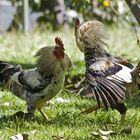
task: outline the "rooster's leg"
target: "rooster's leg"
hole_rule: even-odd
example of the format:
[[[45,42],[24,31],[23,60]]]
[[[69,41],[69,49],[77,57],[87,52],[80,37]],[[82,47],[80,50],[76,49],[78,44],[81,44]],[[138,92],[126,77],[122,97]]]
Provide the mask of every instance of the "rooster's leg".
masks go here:
[[[125,119],[126,113],[122,114],[121,113],[120,125],[123,126],[124,126],[125,122]]]
[[[117,110],[118,110],[121,115],[120,124],[121,125],[123,126],[125,123],[125,118],[127,109],[125,105],[123,104],[125,103],[118,103],[115,108]]]
[[[49,119],[47,115],[42,109],[43,108],[38,108],[38,110],[45,119],[46,120],[48,121]]]
[[[87,109],[80,113],[84,113],[88,114],[93,112],[97,112],[98,109],[102,108],[102,106],[99,107],[97,104],[97,106],[91,107]]]

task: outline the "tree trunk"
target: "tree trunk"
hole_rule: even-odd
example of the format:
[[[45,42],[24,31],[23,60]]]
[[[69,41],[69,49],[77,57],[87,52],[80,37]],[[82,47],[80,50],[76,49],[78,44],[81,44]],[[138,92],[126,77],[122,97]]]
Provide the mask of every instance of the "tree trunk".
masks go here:
[[[53,24],[53,29],[56,30],[60,28],[65,25],[66,21],[65,6],[64,0],[42,0],[41,3],[42,1],[42,5],[44,10],[48,9],[50,12],[50,19]]]
[[[139,7],[137,2],[132,2],[132,0],[125,0],[128,5],[130,9],[137,21],[140,26],[140,7]]]

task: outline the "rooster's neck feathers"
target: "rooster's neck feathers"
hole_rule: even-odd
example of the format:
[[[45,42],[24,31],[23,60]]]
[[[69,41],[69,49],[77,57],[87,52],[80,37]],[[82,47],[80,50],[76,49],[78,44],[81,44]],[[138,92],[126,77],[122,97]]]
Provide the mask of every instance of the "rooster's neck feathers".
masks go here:
[[[57,59],[56,55],[55,57],[53,53],[55,47],[45,47],[43,48],[42,48],[37,52],[35,56],[37,60],[36,61],[38,71],[44,76],[47,76],[52,74],[53,73],[55,75],[57,75],[60,70],[64,70],[63,71],[67,70],[71,68],[71,61],[67,54],[64,53],[64,58],[60,59]]]
[[[80,50],[84,52],[86,48],[94,48],[98,50],[99,51],[103,51],[103,46],[108,46],[106,41],[108,40],[109,36],[106,31],[104,24],[99,21],[89,21],[87,22],[86,22],[80,25],[77,29],[75,33],[76,40],[77,46],[78,46]]]
[[[60,61],[58,60],[57,59],[53,54],[53,51],[54,47],[45,47],[41,48],[36,54],[35,57],[37,58],[36,61],[37,68],[40,73],[44,76],[50,75],[55,72],[55,70],[57,71],[60,66]]]
[[[77,30],[79,28],[80,24],[80,20],[78,18],[76,19],[75,20],[75,30]]]
[[[88,66],[93,63],[97,61],[98,59],[99,58],[104,57],[108,57],[112,56],[103,49],[102,51],[98,51],[97,49],[93,48],[86,48],[85,53],[84,52],[85,58],[86,66]]]

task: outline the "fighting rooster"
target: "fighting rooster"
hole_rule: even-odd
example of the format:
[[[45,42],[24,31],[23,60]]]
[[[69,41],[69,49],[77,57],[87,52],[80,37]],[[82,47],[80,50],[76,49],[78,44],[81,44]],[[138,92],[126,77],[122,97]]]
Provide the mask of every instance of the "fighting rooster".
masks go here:
[[[131,74],[133,67],[130,63],[121,58],[122,57],[113,56],[107,52],[104,48],[104,47],[108,46],[107,42],[105,41],[108,39],[108,35],[106,32],[104,24],[99,21],[88,21],[82,24],[80,24],[80,20],[76,19],[75,24],[75,37],[78,48],[84,53],[85,59],[86,70],[85,75],[88,85],[83,91],[81,94],[88,96],[94,97],[96,100],[98,104],[96,107],[85,110],[88,112],[91,112],[101,107],[105,107],[108,110],[109,107],[113,109],[115,109],[119,111],[121,115],[121,124],[124,124],[125,117],[127,109],[125,105],[124,104],[124,99],[128,96],[133,92],[133,90],[137,88],[136,83],[132,81],[132,76]],[[102,105],[101,103],[102,100]]]
[[[19,114],[21,117],[23,113],[25,117],[32,116],[33,116],[34,113],[36,109],[46,118],[44,119],[48,119],[47,115],[43,112],[42,108],[46,102],[53,98],[61,89],[63,86],[65,78],[65,73],[71,66],[71,62],[68,56],[64,51],[64,46],[60,38],[56,37],[55,40],[56,45],[53,47],[44,47],[40,49],[39,50],[36,54],[35,56],[36,60],[36,68],[25,70],[21,69],[20,65],[16,65],[10,64],[6,62],[0,61],[0,81],[3,86],[8,88],[14,95],[26,101],[27,107],[27,113],[19,112],[16,113],[17,117]]]

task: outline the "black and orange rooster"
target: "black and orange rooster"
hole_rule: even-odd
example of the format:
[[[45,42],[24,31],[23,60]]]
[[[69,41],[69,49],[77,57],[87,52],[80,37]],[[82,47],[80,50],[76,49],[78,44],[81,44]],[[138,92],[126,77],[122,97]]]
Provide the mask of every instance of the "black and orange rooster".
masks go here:
[[[36,62],[36,68],[25,70],[24,70],[18,65],[16,65],[10,64],[6,62],[0,61],[0,81],[4,87],[8,88],[14,95],[26,101],[27,107],[27,112],[29,113],[18,112],[16,113],[17,117],[18,115],[22,116],[22,114],[26,114],[23,116],[33,116],[34,113],[36,109],[47,119],[48,119],[47,115],[43,112],[42,108],[45,104],[45,103],[51,99],[60,91],[63,86],[65,78],[65,73],[71,66],[71,62],[68,56],[64,51],[64,46],[60,38],[56,37],[55,40],[55,44],[57,44],[53,47],[44,47],[40,49],[39,50],[36,54],[35,57],[37,61]]]
[[[114,56],[113,56],[107,52],[104,48],[104,47],[108,46],[107,42],[105,41],[108,39],[108,35],[105,29],[105,27],[103,23],[99,21],[88,21],[82,24],[80,24],[80,20],[76,19],[75,24],[75,38],[78,48],[84,53],[85,59],[86,70],[85,75],[88,85],[82,92],[81,94],[95,98],[98,104],[98,106],[85,110],[88,112],[96,110],[99,108],[104,106],[108,111],[109,107],[113,109],[115,109],[119,111],[121,115],[121,124],[124,124],[125,117],[127,109],[124,103],[124,99],[132,93],[137,89],[137,84],[140,84],[140,83],[136,82],[133,82],[131,73],[133,69],[133,65],[128,62],[120,57]],[[133,75],[134,75],[135,78],[136,73],[135,75],[136,69]],[[101,103],[102,100],[102,105]]]

